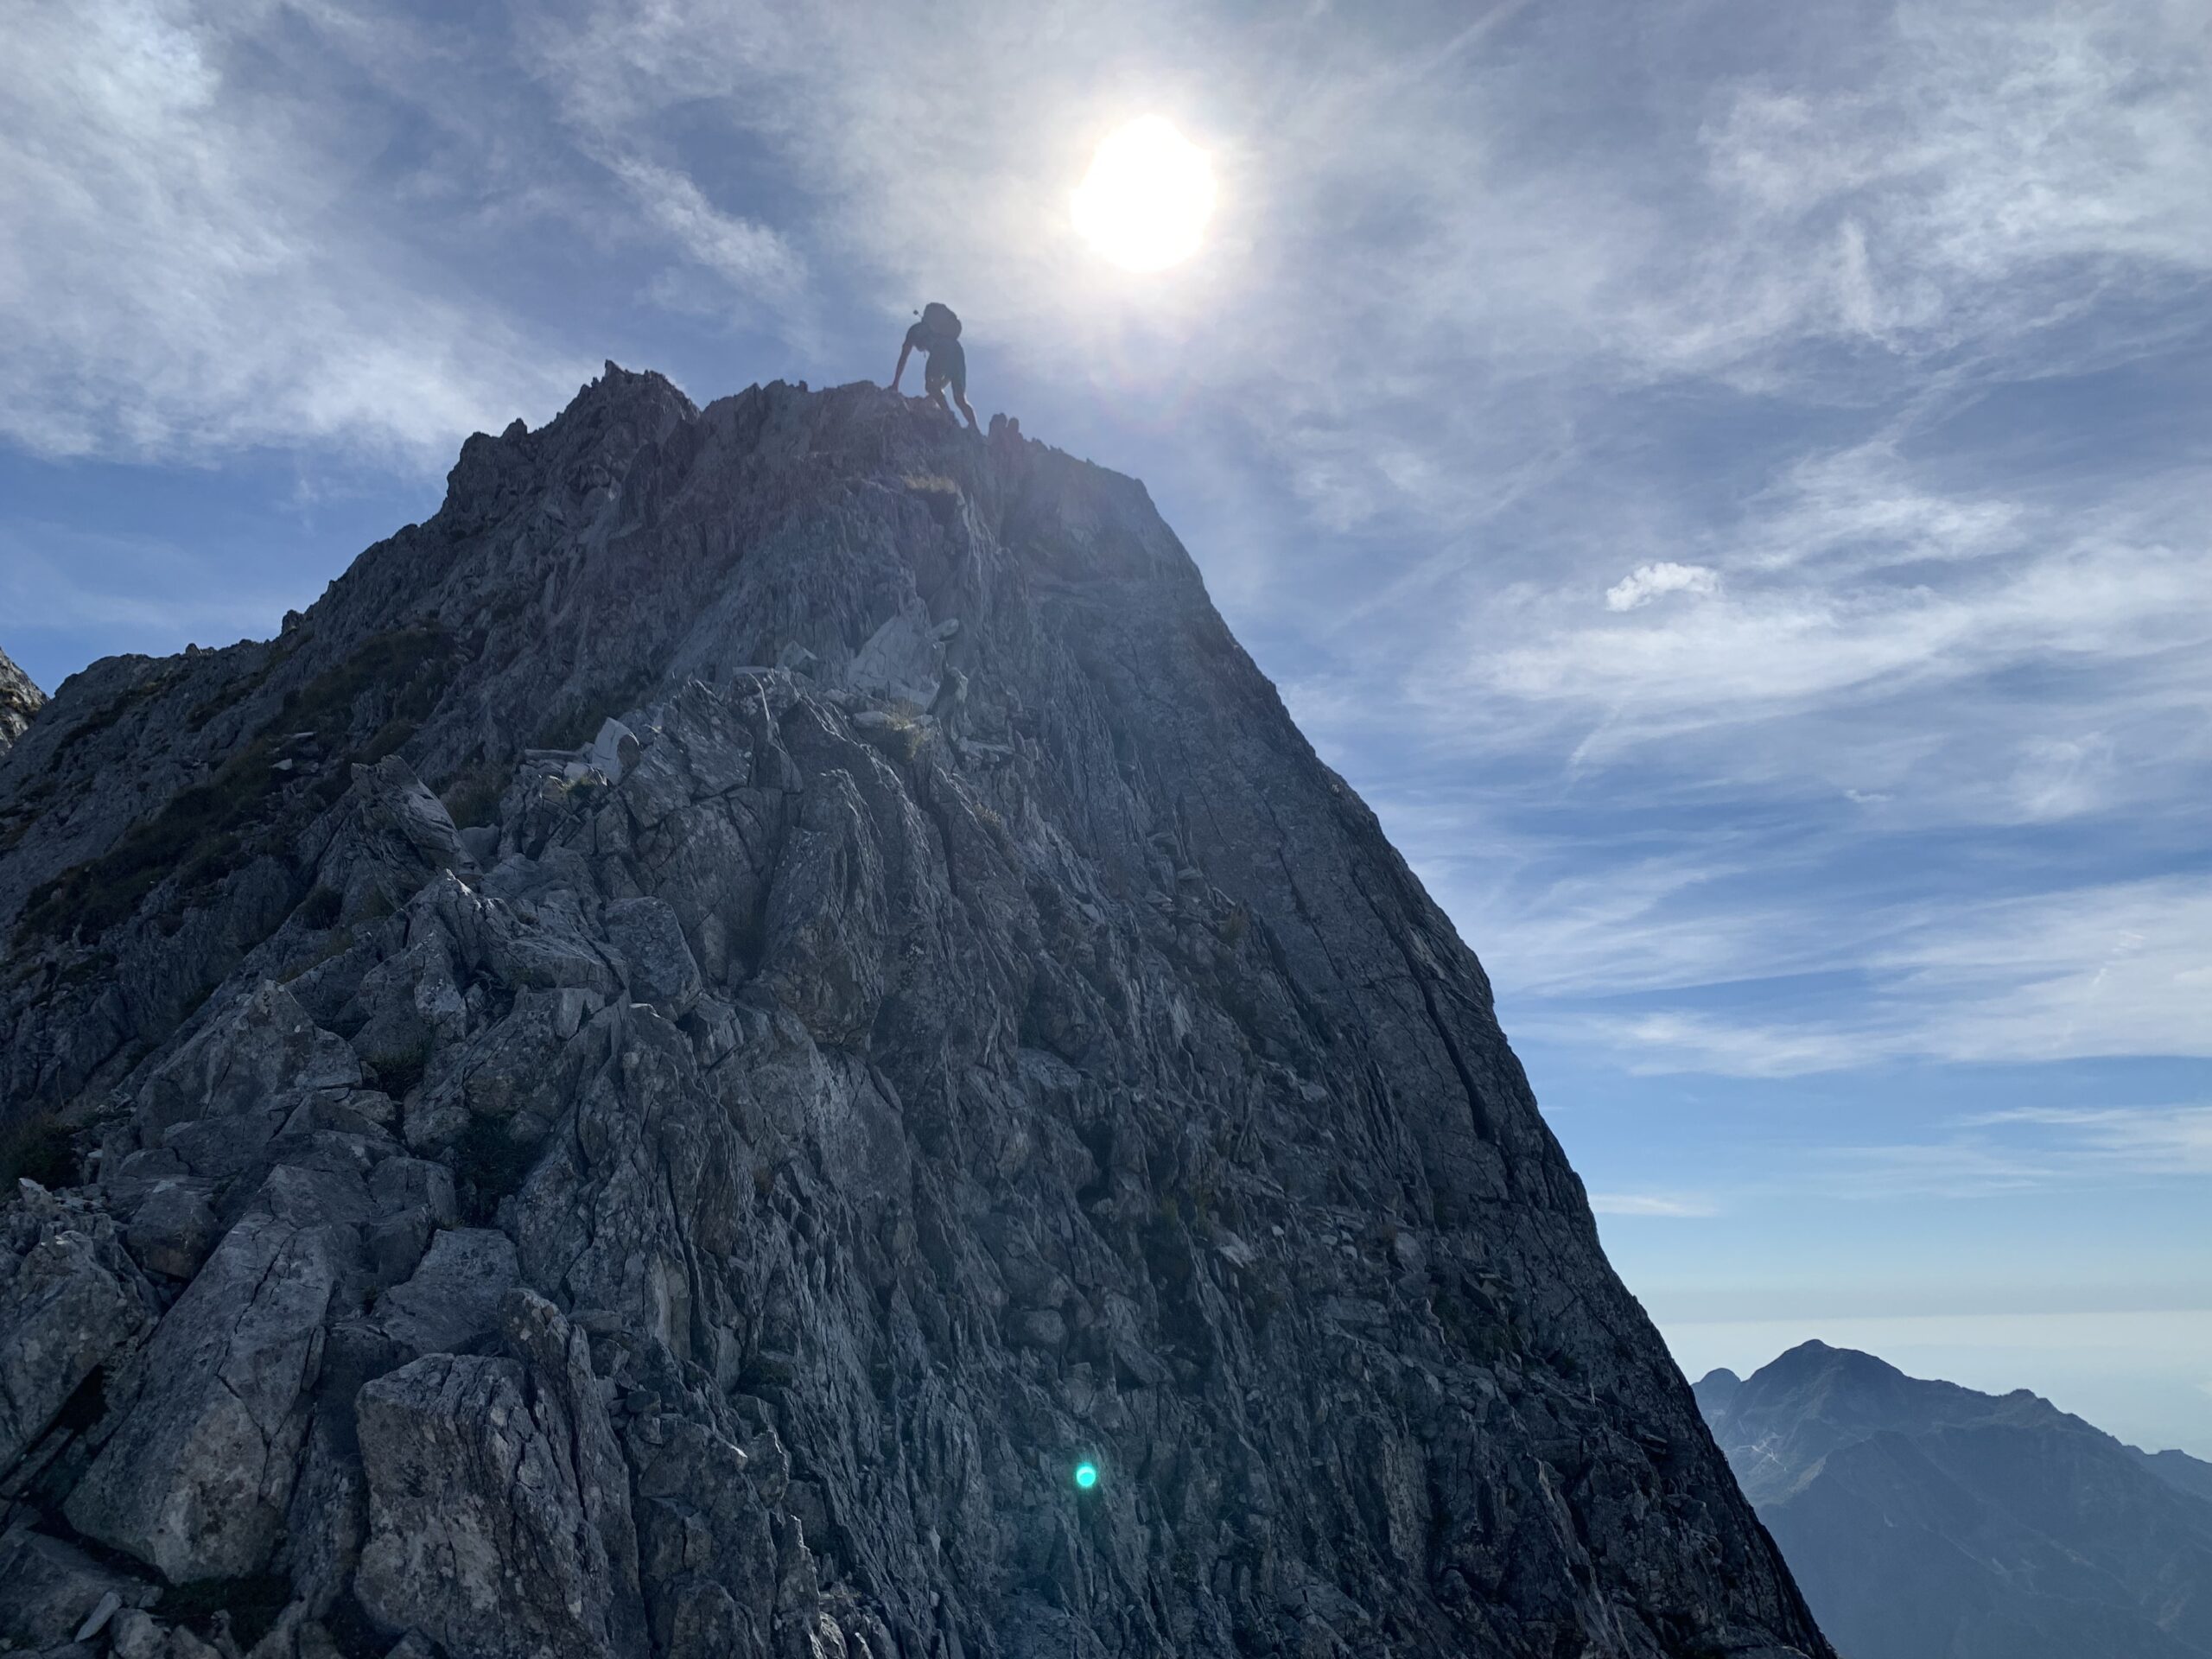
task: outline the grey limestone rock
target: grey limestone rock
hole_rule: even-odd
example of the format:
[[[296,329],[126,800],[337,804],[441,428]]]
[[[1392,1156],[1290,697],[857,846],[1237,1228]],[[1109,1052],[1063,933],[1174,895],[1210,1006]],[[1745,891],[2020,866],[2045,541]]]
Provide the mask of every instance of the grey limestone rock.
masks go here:
[[[245,1576],[264,1566],[283,1520],[308,1419],[303,1395],[315,1382],[340,1261],[332,1228],[281,1213],[281,1202],[257,1208],[234,1227],[162,1321],[140,1361],[136,1395],[65,1507],[79,1531],[150,1564],[174,1582]]]
[[[360,1393],[357,1419],[369,1493],[369,1531],[356,1589],[370,1615],[393,1627],[418,1629],[450,1652],[536,1659],[544,1654],[587,1659],[642,1650],[644,1630],[625,1466],[607,1424],[585,1346],[543,1299],[516,1292],[510,1308],[510,1328],[525,1359],[433,1354],[371,1382]]]
[[[429,874],[447,869],[475,875],[478,865],[442,803],[427,789],[398,756],[392,754],[372,765],[355,764],[351,769],[351,798],[337,832],[321,860],[318,877],[325,888],[340,895],[339,918],[352,921],[373,910],[396,908],[416,891]]]
[[[0,755],[3,755],[25,729],[47,700],[37,686],[6,654],[0,651]]]
[[[703,988],[700,969],[691,953],[675,909],[664,900],[652,896],[620,899],[606,907],[605,924],[609,938],[628,969],[632,999],[651,1004],[671,1019],[680,1019],[696,1004]]]
[[[119,1659],[156,1659],[163,1651],[165,1634],[157,1622],[140,1608],[119,1609],[111,1624],[111,1651]]]
[[[148,1271],[180,1280],[191,1280],[213,1249],[221,1232],[218,1219],[200,1185],[182,1179],[163,1179],[136,1206],[124,1233],[124,1242],[133,1257]]]
[[[317,1026],[283,987],[265,980],[206,1026],[150,1073],[137,1091],[132,1142],[138,1147],[153,1145],[171,1128],[197,1126],[213,1118],[264,1111],[287,1090],[343,1087],[359,1084],[363,1077],[357,1058],[336,1036]]]
[[[156,1585],[105,1567],[68,1543],[43,1535],[27,1525],[15,1524],[0,1535],[0,1645],[51,1651],[100,1634],[125,1609],[137,1615],[129,1627],[134,1629],[158,1593]]]
[[[492,1229],[453,1229],[437,1232],[421,1263],[405,1281],[383,1294],[375,1306],[375,1320],[381,1331],[402,1349],[413,1355],[463,1351],[496,1330],[501,1299],[520,1281],[515,1246],[505,1234]]]
[[[101,1371],[127,1355],[152,1327],[157,1310],[154,1297],[119,1243],[113,1220],[93,1206],[62,1200],[26,1180],[0,1224],[0,1477],[3,1477],[48,1430],[67,1403]]]
[[[943,640],[938,636],[927,610],[917,596],[885,620],[855,654],[846,670],[846,683],[863,694],[910,705],[914,709],[928,709],[938,695]]]
[[[115,658],[72,679],[0,766],[0,1114],[60,1113],[101,1148],[69,1223],[90,1240],[51,1280],[75,1298],[147,1312],[191,1264],[204,1205],[223,1236],[146,1337],[92,1335],[95,1313],[54,1316],[63,1362],[24,1387],[19,1524],[56,1542],[66,1523],[202,1598],[284,1598],[292,1659],[330,1633],[472,1659],[543,1654],[709,1659],[1320,1655],[1612,1659],[1828,1653],[1777,1554],[1738,1492],[1656,1332],[1605,1263],[1587,1205],[1497,1025],[1482,968],[1229,633],[1141,486],[998,428],[981,443],[871,388],[757,387],[700,410],[664,379],[609,368],[552,424],[468,441],[437,516],[372,548],[278,639],[162,662]],[[106,1367],[101,1407],[41,1427],[56,1388]],[[163,1639],[220,1644],[207,1619]]]

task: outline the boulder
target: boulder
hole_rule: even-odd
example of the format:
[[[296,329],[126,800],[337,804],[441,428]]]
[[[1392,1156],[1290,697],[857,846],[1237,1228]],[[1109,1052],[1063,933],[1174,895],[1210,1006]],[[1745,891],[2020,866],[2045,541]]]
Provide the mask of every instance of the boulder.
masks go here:
[[[139,1089],[134,1124],[136,1146],[156,1146],[168,1128],[199,1120],[257,1110],[284,1090],[358,1086],[363,1079],[359,1063],[342,1039],[320,1028],[289,992],[273,981],[265,981],[188,1041]]]
[[[6,1252],[0,1254],[0,1473],[4,1473],[42,1435],[73,1394],[99,1371],[128,1353],[153,1327],[156,1306],[151,1292],[118,1240],[112,1222],[97,1209],[65,1204],[29,1181],[5,1220]]]
[[[474,878],[480,868],[444,805],[396,754],[368,765],[354,764],[339,827],[316,871],[319,885],[340,895],[339,920],[351,924],[403,905],[435,875],[447,870]]]
[[[925,608],[916,600],[908,601],[879,626],[854,656],[845,672],[846,684],[862,694],[906,704],[918,710],[929,709],[938,695],[944,642],[931,624]]]
[[[598,1659],[641,1651],[643,1630],[625,1472],[592,1389],[578,1388],[566,1329],[543,1303],[524,1316],[535,1325],[521,1344],[531,1361],[480,1356],[429,1355],[365,1385],[358,1398],[357,1420],[369,1495],[369,1533],[354,1587],[369,1616],[391,1630],[418,1630],[448,1652],[470,1659]]]
[[[455,1217],[455,1197],[451,1171],[442,1163],[410,1157],[393,1157],[380,1163],[369,1178],[369,1194],[380,1211],[389,1213],[418,1208],[425,1210],[439,1224],[450,1224]]]
[[[51,1650],[98,1634],[124,1609],[142,1609],[153,1604],[158,1592],[155,1585],[94,1560],[80,1548],[19,1522],[0,1535],[0,1645]]]
[[[605,924],[613,944],[626,965],[632,1001],[650,1003],[669,1018],[679,1019],[696,1003],[703,988],[702,976],[673,908],[658,898],[641,897],[615,901],[606,907]]]
[[[376,1323],[401,1351],[410,1357],[460,1351],[497,1330],[499,1306],[505,1294],[519,1282],[516,1246],[504,1234],[488,1229],[455,1229],[437,1232],[420,1264],[406,1281],[383,1294],[375,1306]]]
[[[134,1258],[148,1271],[181,1281],[193,1278],[214,1247],[222,1230],[200,1185],[183,1180],[162,1180],[137,1205],[124,1232],[124,1241]]]
[[[323,1322],[340,1271],[341,1249],[331,1227],[300,1224],[261,1207],[233,1227],[158,1327],[141,1357],[138,1395],[64,1507],[70,1522],[83,1534],[151,1564],[174,1582],[249,1575],[264,1566],[283,1523],[308,1416],[303,1394],[314,1383],[323,1344]]]

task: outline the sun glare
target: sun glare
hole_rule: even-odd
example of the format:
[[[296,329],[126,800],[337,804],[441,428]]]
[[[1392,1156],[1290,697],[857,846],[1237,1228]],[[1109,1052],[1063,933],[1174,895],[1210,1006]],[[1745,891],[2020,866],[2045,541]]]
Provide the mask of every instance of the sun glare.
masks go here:
[[[1109,259],[1133,272],[1153,272],[1183,262],[1197,250],[1215,202],[1215,183],[1209,157],[1162,117],[1147,116],[1120,129],[1102,142],[1087,175],[1073,194],[1072,207],[1076,229]]]

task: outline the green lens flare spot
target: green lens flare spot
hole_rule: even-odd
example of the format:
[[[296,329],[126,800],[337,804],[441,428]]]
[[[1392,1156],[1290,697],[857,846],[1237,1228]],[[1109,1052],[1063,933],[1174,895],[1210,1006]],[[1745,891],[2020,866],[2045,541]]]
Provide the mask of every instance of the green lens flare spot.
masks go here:
[[[1088,1491],[1095,1487],[1100,1474],[1094,1463],[1086,1461],[1077,1465],[1074,1471],[1074,1483],[1079,1490]]]

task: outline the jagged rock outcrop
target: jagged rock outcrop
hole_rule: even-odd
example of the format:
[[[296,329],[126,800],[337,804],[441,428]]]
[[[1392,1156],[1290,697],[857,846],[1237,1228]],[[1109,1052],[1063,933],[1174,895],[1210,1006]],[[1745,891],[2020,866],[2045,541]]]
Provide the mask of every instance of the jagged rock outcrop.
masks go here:
[[[1742,1380],[1724,1370],[1708,1375],[1694,1391],[1744,1487],[1773,1529],[1826,1627],[1847,1655],[1915,1659],[2200,1659],[2212,1653],[2212,1467],[2173,1451],[2152,1458],[2023,1389],[1999,1397],[1906,1375],[1873,1356],[1811,1341]]]
[[[0,755],[3,755],[47,700],[40,690],[5,653],[0,650]]]
[[[112,659],[74,677],[0,766],[5,1109],[73,1128],[77,1165],[55,1175],[86,1221],[82,1294],[149,1310],[10,1404],[27,1454],[5,1486],[18,1535],[127,1579],[114,1643],[228,1641],[264,1652],[735,1656],[1767,1656],[1827,1652],[1649,1324],[1605,1264],[1587,1207],[1496,1023],[1482,969],[1230,635],[1140,486],[998,429],[980,442],[875,389],[766,386],[698,410],[662,378],[609,369],[550,427],[468,441],[439,515],[375,547],[276,639],[169,660]]]

